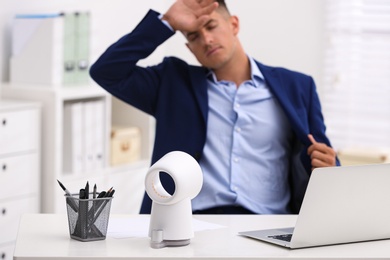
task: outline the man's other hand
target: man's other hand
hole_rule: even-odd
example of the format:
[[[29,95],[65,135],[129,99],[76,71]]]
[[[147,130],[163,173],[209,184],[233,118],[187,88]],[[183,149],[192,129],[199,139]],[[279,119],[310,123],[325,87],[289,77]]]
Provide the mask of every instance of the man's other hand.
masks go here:
[[[333,148],[330,147],[323,143],[318,143],[310,133],[308,137],[313,145],[309,146],[307,152],[311,159],[312,170],[313,169],[319,167],[337,166],[336,165],[336,153]]]

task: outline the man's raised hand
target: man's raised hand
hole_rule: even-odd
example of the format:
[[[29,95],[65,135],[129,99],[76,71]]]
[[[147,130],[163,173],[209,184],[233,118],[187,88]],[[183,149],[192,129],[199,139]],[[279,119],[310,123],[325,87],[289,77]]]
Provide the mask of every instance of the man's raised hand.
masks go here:
[[[168,10],[163,16],[162,19],[167,21],[174,30],[178,30],[184,32],[192,32],[198,30],[201,26],[207,22],[211,13],[218,7],[218,3],[214,0],[177,0]]]

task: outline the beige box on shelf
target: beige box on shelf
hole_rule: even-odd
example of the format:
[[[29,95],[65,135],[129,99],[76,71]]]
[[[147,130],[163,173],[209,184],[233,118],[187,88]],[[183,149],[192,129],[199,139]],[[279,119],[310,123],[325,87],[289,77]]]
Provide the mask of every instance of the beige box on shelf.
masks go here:
[[[128,163],[136,161],[140,159],[141,149],[141,133],[139,127],[127,127],[113,126],[111,132],[111,159],[110,161],[111,165],[116,165]]]
[[[390,151],[382,149],[358,148],[346,148],[338,151],[338,156],[340,160],[342,166],[353,165],[371,164],[390,163]]]

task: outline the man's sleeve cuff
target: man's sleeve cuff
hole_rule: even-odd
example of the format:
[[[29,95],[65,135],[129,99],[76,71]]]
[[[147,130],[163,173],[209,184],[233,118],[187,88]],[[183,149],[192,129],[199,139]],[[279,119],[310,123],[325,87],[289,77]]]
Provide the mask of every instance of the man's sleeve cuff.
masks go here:
[[[173,33],[174,31],[174,29],[172,27],[168,22],[168,21],[162,19],[163,15],[164,14],[160,14],[158,17],[164,25],[168,27]]]

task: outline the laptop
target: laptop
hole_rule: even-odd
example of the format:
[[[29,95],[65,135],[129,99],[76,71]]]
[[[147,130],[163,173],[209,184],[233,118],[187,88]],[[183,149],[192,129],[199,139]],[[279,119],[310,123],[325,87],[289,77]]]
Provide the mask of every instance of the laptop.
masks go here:
[[[294,227],[239,232],[240,235],[279,245],[293,249],[318,246],[377,240],[390,238],[390,164],[372,164],[365,165],[316,168],[312,173],[296,223]]]

